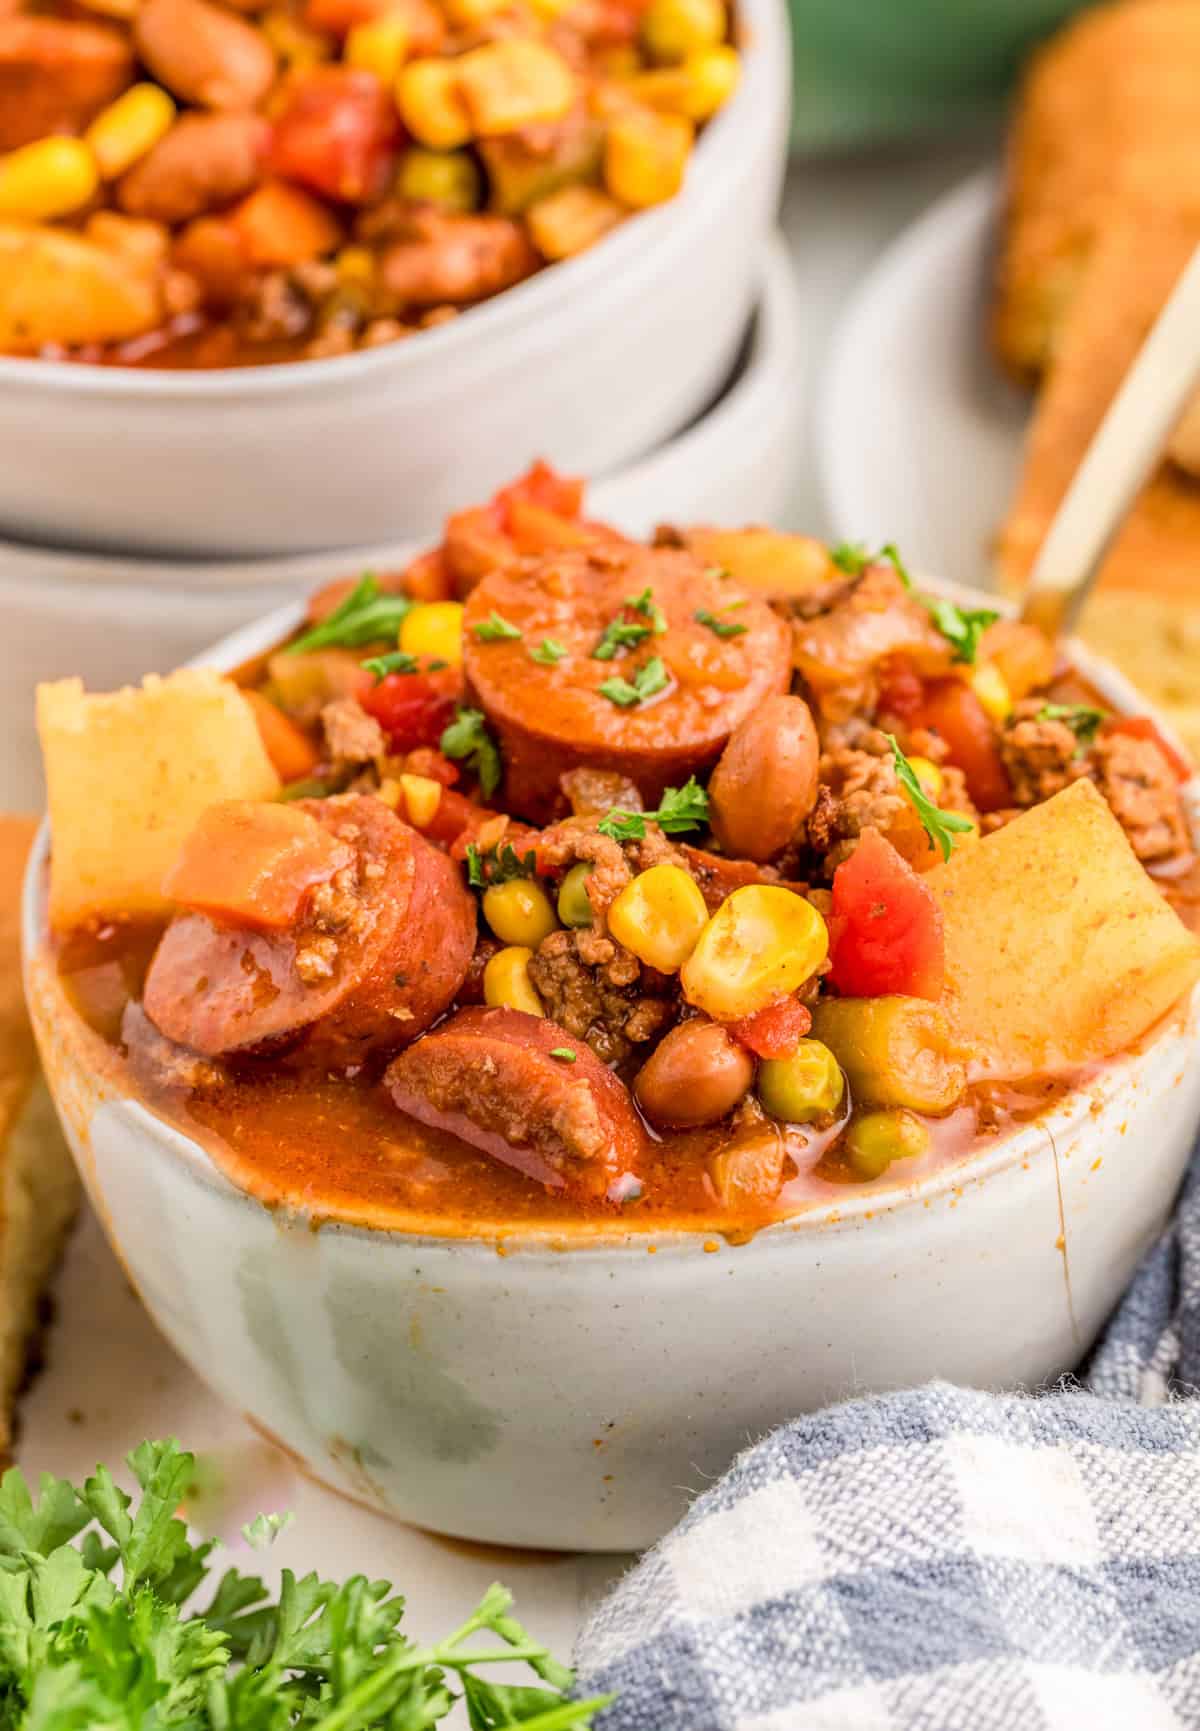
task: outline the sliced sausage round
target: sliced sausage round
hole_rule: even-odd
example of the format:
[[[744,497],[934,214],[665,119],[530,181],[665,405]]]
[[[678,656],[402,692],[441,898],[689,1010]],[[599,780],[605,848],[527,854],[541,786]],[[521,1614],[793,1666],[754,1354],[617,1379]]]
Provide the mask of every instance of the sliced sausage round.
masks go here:
[[[308,1064],[344,1068],[375,1052],[395,1050],[417,1037],[447,1009],[466,976],[476,938],[476,907],[455,864],[372,796],[301,802],[301,807],[354,848],[355,862],[309,893],[295,929],[270,934],[222,924],[203,914],[185,911],[174,918],[157,949],[146,980],[143,1006],[156,1028],[173,1040],[210,1059],[262,1055],[289,1047]]]
[[[89,22],[24,15],[0,17],[0,150],[8,151],[56,132],[78,133],[131,83],[134,57],[125,39],[113,29]]]
[[[395,1105],[413,1118],[455,1136],[549,1188],[583,1198],[619,1197],[619,1180],[637,1172],[645,1137],[627,1088],[585,1045],[548,1020],[507,1008],[466,1008],[393,1060],[384,1077]]]
[[[505,804],[541,824],[567,811],[559,777],[582,766],[613,771],[633,782],[649,808],[657,805],[664,790],[710,768],[738,724],[769,696],[787,689],[790,677],[790,636],[782,619],[717,569],[705,568],[686,552],[624,545],[558,554],[493,570],[471,592],[464,619],[464,668],[469,690],[499,737],[506,764]],[[519,631],[521,637],[476,632],[495,612]],[[557,658],[531,659],[546,638],[566,651]]]

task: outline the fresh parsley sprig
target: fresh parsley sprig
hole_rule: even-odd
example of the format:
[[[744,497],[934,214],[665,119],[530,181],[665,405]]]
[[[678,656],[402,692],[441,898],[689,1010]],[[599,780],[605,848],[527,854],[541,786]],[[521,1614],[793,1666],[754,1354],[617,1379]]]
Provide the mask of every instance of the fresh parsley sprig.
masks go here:
[[[172,1440],[143,1444],[127,1458],[141,1493],[136,1503],[102,1466],[80,1487],[44,1474],[36,1503],[19,1469],[0,1480],[0,1659],[4,1681],[0,1724],[27,1731],[278,1731],[427,1731],[464,1699],[472,1726],[521,1726],[526,1731],[583,1731],[611,1697],[571,1702],[572,1674],[511,1615],[511,1594],[494,1584],[459,1628],[440,1641],[421,1645],[401,1631],[404,1602],[387,1583],[356,1575],[341,1584],[283,1569],[277,1598],[260,1578],[229,1567],[200,1608],[194,1603],[209,1577],[213,1542],[194,1543],[176,1512],[194,1475],[195,1458]],[[506,1686],[479,1675],[482,1668],[515,1661],[529,1666],[538,1682]],[[262,1516],[247,1529],[256,1543],[271,1542],[286,1520]]]
[[[860,576],[870,565],[887,562],[891,564],[907,589],[913,588],[912,580],[895,544],[890,542],[884,545],[875,553],[870,552],[865,543],[851,543],[843,542],[831,549],[830,554],[831,561],[837,569],[850,576]]]
[[[463,762],[476,777],[485,798],[493,794],[501,781],[502,763],[498,747],[487,729],[483,711],[459,706],[454,719],[441,734],[440,749],[446,756]]]
[[[529,650],[530,658],[541,665],[554,666],[565,657],[569,652],[566,646],[556,639],[545,636],[540,644]]]
[[[709,803],[706,791],[692,776],[682,788],[666,788],[658,809],[640,813],[617,807],[612,807],[598,825],[599,832],[619,841],[642,839],[645,835],[647,822],[654,822],[666,833],[679,833],[703,827],[709,819]]]
[[[1067,705],[1055,703],[1045,703],[1034,718],[1041,721],[1061,721],[1075,734],[1079,752],[1085,751],[1094,741],[1100,728],[1108,718],[1105,711],[1082,704]]]
[[[414,604],[410,598],[401,595],[381,593],[376,575],[368,572],[364,574],[356,586],[326,618],[287,646],[285,653],[296,654],[326,647],[357,647],[395,637],[403,620]]]
[[[970,664],[976,662],[980,639],[984,631],[1000,617],[998,610],[962,608],[950,599],[922,595],[919,599],[928,611],[935,626],[953,647],[953,661]]]
[[[476,888],[485,888],[520,878],[532,878],[536,876],[536,855],[532,849],[520,857],[511,843],[505,843],[499,847],[482,852],[476,844],[468,844],[466,851],[469,884]]]
[[[641,616],[648,620],[654,634],[660,635],[666,632],[668,623],[665,614],[654,598],[652,590],[648,585],[637,597],[627,597],[625,605]]]
[[[894,735],[886,734],[887,739],[892,751],[897,777],[914,807],[929,839],[930,845],[940,849],[944,861],[949,861],[952,849],[952,835],[972,831],[975,827],[970,819],[958,813],[943,810],[927,795],[909,761],[900,748]]]
[[[651,635],[651,625],[618,617],[608,624],[592,653],[592,659],[605,661],[614,659],[619,651],[635,646]]]
[[[384,655],[367,659],[362,663],[363,669],[373,675],[377,683],[391,674],[411,675],[417,672],[419,664],[416,658],[408,652],[397,650]]]
[[[694,615],[695,620],[706,627],[721,639],[729,639],[746,633],[748,628],[745,624],[721,619],[709,609],[698,609]]]
[[[619,707],[631,707],[644,703],[651,697],[660,693],[670,685],[670,677],[662,659],[656,656],[649,660],[634,673],[631,681],[615,674],[600,684],[597,691]]]

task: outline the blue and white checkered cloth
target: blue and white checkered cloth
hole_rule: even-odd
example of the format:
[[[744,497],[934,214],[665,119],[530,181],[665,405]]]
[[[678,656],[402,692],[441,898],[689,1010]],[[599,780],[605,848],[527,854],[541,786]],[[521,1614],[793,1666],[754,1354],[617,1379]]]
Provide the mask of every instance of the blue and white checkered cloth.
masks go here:
[[[1198,1152],[1168,1233],[1144,1263],[1078,1386],[1039,1396],[991,1396],[943,1385],[847,1404],[789,1424],[746,1452],[602,1606],[581,1635],[576,1662],[585,1694],[617,1689],[620,1699],[598,1720],[598,1731],[1180,1731],[1200,1727],[1200,1401],[1182,1398],[1200,1386],[1200,1156]]]

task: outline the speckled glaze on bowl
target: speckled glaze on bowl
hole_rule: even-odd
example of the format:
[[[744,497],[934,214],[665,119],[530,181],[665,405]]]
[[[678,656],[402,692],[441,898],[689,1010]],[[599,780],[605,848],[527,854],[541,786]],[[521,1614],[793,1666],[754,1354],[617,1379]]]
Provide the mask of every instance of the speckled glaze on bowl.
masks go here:
[[[1038,1120],[976,1155],[915,1183],[879,1181],[731,1245],[714,1232],[538,1231],[488,1239],[383,1231],[268,1209],[227,1182],[200,1144],[130,1097],[107,1049],[71,1012],[43,950],[45,835],[28,872],[24,914],[28,997],[49,1082],[84,1180],[115,1249],[164,1335],[219,1395],[288,1448],[320,1479],[388,1514],[448,1534],[504,1544],[589,1550],[631,1549],[651,1543],[748,1441],[781,1421],[854,1393],[909,1386],[935,1376],[984,1387],[1035,1386],[1078,1363],[1165,1219],[1190,1151],[1200,1108],[1200,988],[1143,1044]],[[297,616],[291,609],[231,638],[207,660],[227,667],[268,646]],[[1078,663],[1115,708],[1146,710],[1122,679],[1080,652]]]
[[[448,324],[396,344],[344,357],[266,367],[175,374],[0,358],[0,534],[65,548],[217,558],[309,552],[432,535],[463,499],[482,499],[540,454],[565,470],[598,477],[649,452],[707,405],[733,364],[757,292],[785,165],[789,96],[788,24],[784,0],[740,0],[744,72],[739,90],[699,139],[684,188],[672,202],[632,217],[593,250],[543,272]]]

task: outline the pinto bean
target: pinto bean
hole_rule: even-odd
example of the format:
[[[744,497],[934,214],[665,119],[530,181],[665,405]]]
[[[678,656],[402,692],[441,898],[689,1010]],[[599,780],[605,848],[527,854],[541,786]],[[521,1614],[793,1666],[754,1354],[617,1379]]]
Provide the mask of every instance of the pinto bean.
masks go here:
[[[394,242],[383,255],[381,270],[386,289],[400,301],[419,306],[468,303],[498,293],[533,273],[540,261],[518,223],[501,216],[450,216],[424,210],[413,218],[413,236]]]
[[[132,78],[133,58],[125,39],[116,31],[93,23],[22,15],[11,16],[0,14],[0,150],[7,151],[55,132],[77,132],[123,91]]]
[[[755,1067],[750,1055],[720,1024],[700,1019],[682,1023],[666,1035],[636,1077],[633,1091],[650,1122],[664,1128],[683,1128],[715,1123],[725,1117],[747,1093],[754,1079]]]
[[[241,197],[257,184],[271,128],[261,115],[244,110],[212,114],[186,113],[145,157],[128,171],[117,186],[118,204],[131,215],[153,218],[169,224],[182,223]]]
[[[797,695],[770,696],[735,729],[715,768],[709,785],[710,813],[713,830],[729,854],[762,862],[781,852],[815,804],[818,788],[819,741],[808,704]]]
[[[255,108],[264,98],[276,75],[275,55],[262,32],[238,16],[206,0],[145,0],[133,25],[136,48],[150,70],[179,98],[215,110]]]

